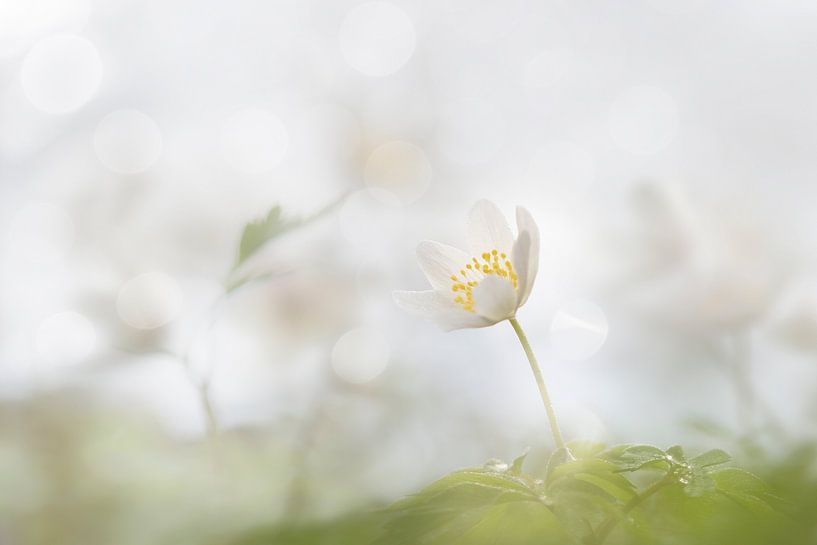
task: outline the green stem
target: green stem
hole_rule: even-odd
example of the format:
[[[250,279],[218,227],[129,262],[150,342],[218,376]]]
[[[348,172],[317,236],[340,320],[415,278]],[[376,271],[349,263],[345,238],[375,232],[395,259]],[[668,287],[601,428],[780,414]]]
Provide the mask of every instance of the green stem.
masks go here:
[[[546,410],[552,434],[557,448],[561,449],[565,447],[564,441],[559,427],[555,412],[537,361],[529,342],[523,330],[515,317],[509,319],[510,322],[520,341],[528,359],[532,371],[536,380],[542,400]]]
[[[612,514],[600,525],[596,535],[595,545],[601,545],[616,526],[620,518],[628,513],[665,486],[673,482],[672,476],[668,473],[665,477],[655,482],[639,494],[635,496],[623,506],[621,514]]]

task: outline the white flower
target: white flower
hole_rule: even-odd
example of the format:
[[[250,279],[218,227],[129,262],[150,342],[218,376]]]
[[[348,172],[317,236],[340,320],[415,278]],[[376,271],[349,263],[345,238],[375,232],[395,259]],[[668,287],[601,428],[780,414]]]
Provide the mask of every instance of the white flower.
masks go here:
[[[456,248],[432,241],[422,241],[417,248],[418,263],[434,289],[426,291],[394,291],[394,299],[401,308],[432,320],[445,330],[485,327],[515,316],[517,309],[526,302],[531,291],[538,268],[539,250],[539,231],[530,213],[520,206],[516,210],[518,237],[514,238],[505,218],[495,204],[484,199],[476,203],[469,214],[467,227],[470,254]]]

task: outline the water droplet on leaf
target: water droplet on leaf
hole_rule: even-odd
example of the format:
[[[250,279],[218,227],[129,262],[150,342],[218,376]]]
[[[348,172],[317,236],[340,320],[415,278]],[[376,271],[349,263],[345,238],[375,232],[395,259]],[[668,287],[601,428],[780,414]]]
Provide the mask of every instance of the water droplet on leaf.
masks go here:
[[[484,469],[490,471],[502,473],[508,470],[508,464],[498,459],[489,459],[484,465]]]

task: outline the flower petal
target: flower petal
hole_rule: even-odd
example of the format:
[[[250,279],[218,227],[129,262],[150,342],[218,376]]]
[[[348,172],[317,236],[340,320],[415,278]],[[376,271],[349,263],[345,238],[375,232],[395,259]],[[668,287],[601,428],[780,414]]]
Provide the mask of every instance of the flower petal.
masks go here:
[[[512,284],[507,280],[497,276],[487,276],[473,289],[474,309],[476,313],[494,322],[500,321],[513,316],[517,308],[517,296]]]
[[[479,200],[472,208],[469,214],[467,224],[468,240],[471,251],[478,256],[484,252],[495,249],[501,252],[509,253],[513,243],[513,236],[506,220],[499,208],[492,202],[485,200]]]
[[[424,291],[393,291],[393,299],[397,305],[408,312],[418,315],[428,317],[441,312],[456,309],[456,305],[452,299],[446,297],[441,293],[435,290],[428,290]]]
[[[526,302],[531,292],[538,270],[539,265],[540,243],[540,235],[538,227],[529,211],[523,207],[518,206],[516,210],[517,224],[518,231],[520,236],[523,232],[527,232],[530,237],[530,246],[528,254],[527,263],[526,280],[524,289],[519,290],[520,295],[519,302],[520,307]],[[517,271],[519,275],[519,269]]]
[[[460,308],[449,311],[444,311],[431,318],[439,327],[445,331],[450,331],[467,328],[478,328],[490,326],[496,322],[478,314],[466,311]]]
[[[529,275],[529,264],[531,244],[530,243],[531,238],[529,232],[523,230],[520,234],[514,244],[511,257],[513,267],[517,274],[518,282],[516,293],[517,297],[518,306],[522,306],[527,299],[534,280]]]
[[[470,262],[470,257],[462,250],[440,243],[432,241],[423,241],[417,246],[416,253],[419,265],[430,283],[436,290],[450,291],[452,285],[451,274],[459,274],[460,269]]]
[[[445,294],[432,289],[425,291],[393,291],[393,297],[397,305],[403,309],[413,314],[418,315],[433,321],[444,331],[451,331],[456,329],[485,327],[495,323],[475,313],[468,312],[457,305]]]

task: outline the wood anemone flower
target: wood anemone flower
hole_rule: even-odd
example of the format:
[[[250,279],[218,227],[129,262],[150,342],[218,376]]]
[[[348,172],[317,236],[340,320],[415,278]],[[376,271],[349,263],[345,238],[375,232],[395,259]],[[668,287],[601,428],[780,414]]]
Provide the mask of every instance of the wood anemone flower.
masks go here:
[[[517,310],[528,300],[538,268],[540,238],[538,228],[530,213],[521,206],[516,209],[518,235],[514,237],[504,216],[495,204],[486,200],[480,200],[473,207],[468,215],[467,230],[470,254],[459,249],[434,241],[422,241],[417,248],[418,262],[433,289],[425,291],[397,291],[393,294],[396,303],[403,309],[431,320],[447,331],[465,328],[476,328],[490,326],[504,320],[514,318]]]

